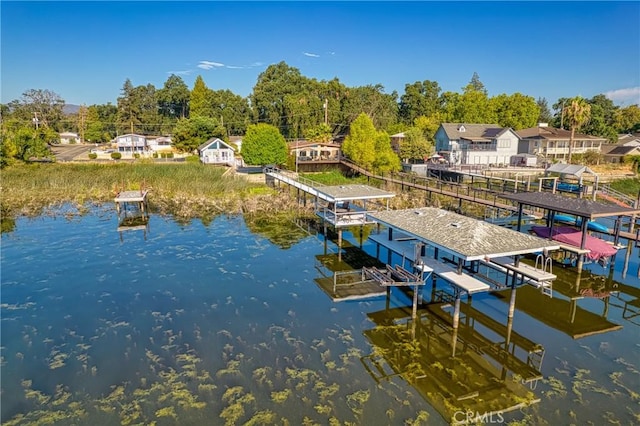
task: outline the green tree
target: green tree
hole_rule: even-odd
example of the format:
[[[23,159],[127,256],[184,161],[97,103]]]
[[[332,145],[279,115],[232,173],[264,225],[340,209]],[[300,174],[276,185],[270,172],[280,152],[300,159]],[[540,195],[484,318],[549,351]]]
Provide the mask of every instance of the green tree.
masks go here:
[[[242,151],[242,155],[245,163],[253,165],[262,165],[273,164],[280,165],[286,162],[288,154],[288,149],[284,138],[277,127],[264,123],[259,123],[248,126],[246,134],[243,138]]]
[[[502,94],[494,97],[489,100],[490,109],[494,111],[495,115],[496,123],[502,127],[508,127],[517,130],[533,127],[537,124],[540,113],[538,105],[533,97],[523,95],[519,93],[510,95]]]
[[[24,121],[16,119],[10,119],[2,122],[2,138],[0,150],[1,157],[0,162],[3,166],[9,164],[14,160],[18,160],[27,161],[31,158],[42,158],[51,156],[48,144],[52,143],[58,139],[58,132],[47,126],[38,126],[27,124]]]
[[[420,129],[428,142],[433,146],[435,142],[435,134],[439,127],[441,123],[448,121],[443,118],[445,114],[441,113],[437,113],[428,117],[424,116],[417,117],[414,121],[414,126]]]
[[[287,112],[287,106],[291,106],[291,100],[287,103],[286,99],[287,95],[298,95],[302,90],[307,80],[300,72],[297,68],[291,67],[283,61],[279,63],[271,65],[263,72],[259,76],[256,84],[250,97],[255,121],[269,123],[279,128],[282,134],[289,137],[291,132],[288,120],[290,116]]]
[[[184,152],[193,152],[202,144],[211,138],[217,137],[224,140],[225,131],[218,121],[212,118],[197,115],[192,117],[179,119],[174,129],[173,140],[174,147],[179,151]]]
[[[570,100],[569,106],[565,106],[564,119],[569,126],[571,130],[569,145],[568,163],[571,164],[573,149],[575,132],[588,122],[590,118],[591,106],[582,97],[578,96]]]
[[[133,92],[134,98],[134,102],[138,105],[140,125],[136,128],[136,132],[148,135],[156,135],[161,133],[161,119],[158,112],[158,103],[155,86],[151,84],[147,84],[146,86],[139,86],[135,88]]]
[[[162,89],[158,90],[157,96],[158,102],[159,112],[162,117],[167,119],[171,122],[175,122],[179,118],[185,118],[187,115],[190,97],[190,92],[186,84],[181,77],[171,73]]]
[[[454,113],[453,121],[464,123],[493,123],[497,120],[490,102],[485,87],[480,81],[476,72],[474,74],[469,84],[463,88],[463,93],[457,99],[453,109]]]
[[[323,123],[316,126],[310,127],[305,131],[304,136],[307,140],[314,142],[322,142],[326,143],[331,142],[333,138],[332,133],[331,127],[328,125]]]
[[[342,147],[342,152],[355,163],[368,170],[372,170],[376,157],[376,140],[378,133],[370,117],[366,113],[362,113],[351,123],[349,135],[345,138]]]
[[[198,75],[194,83],[194,86],[190,94],[189,107],[190,117],[200,116],[205,117],[213,117],[210,100],[211,98],[211,90],[206,85],[202,77]]]
[[[484,85],[480,80],[479,75],[475,71],[468,85],[466,86],[465,91],[475,91],[483,93],[487,97],[488,93]]]
[[[437,82],[426,80],[423,82],[417,82],[405,85],[405,92],[400,99],[399,114],[402,122],[409,124],[413,123],[416,118],[420,116],[430,116],[440,111],[442,105],[441,90]]]
[[[403,159],[413,163],[417,160],[423,160],[433,152],[433,146],[426,138],[423,131],[418,127],[412,127],[404,132],[405,137],[400,147],[400,157]]]
[[[140,105],[136,103],[134,92],[134,87],[130,79],[126,79],[121,90],[121,95],[117,100],[117,129],[118,133],[135,133],[135,129],[140,123]]]
[[[581,132],[587,134],[607,138],[612,143],[617,142],[618,132],[616,128],[615,118],[618,107],[609,99],[604,95],[600,94],[595,96],[587,101],[591,109],[590,114],[590,118],[587,123],[581,127]]]
[[[214,118],[220,119],[221,124],[227,129],[227,134],[232,135],[237,135],[244,134],[251,118],[251,110],[247,99],[235,94],[229,90],[223,90],[215,91],[211,90],[209,93],[209,104],[211,107],[211,113]]]
[[[553,117],[548,105],[547,99],[543,97],[538,99],[536,102],[540,112],[536,123],[552,123]]]
[[[65,102],[58,94],[50,90],[36,89],[31,89],[24,92],[20,99],[11,101],[7,106],[13,118],[18,119],[29,125],[34,125],[34,127],[49,127],[57,131],[61,130],[61,122],[64,116],[63,109]]]
[[[386,94],[382,85],[378,84],[352,88],[348,90],[342,105],[343,118],[348,122],[355,121],[361,113],[367,114],[375,128],[388,128],[397,122],[398,118],[398,110],[397,93]]]
[[[399,158],[392,149],[391,144],[390,137],[384,130],[377,133],[375,140],[375,153],[376,153],[372,168],[376,172],[382,174],[401,170],[401,163]]]
[[[618,133],[632,133],[640,131],[640,107],[637,105],[631,105],[624,108],[619,109],[615,112],[614,117],[615,127]]]

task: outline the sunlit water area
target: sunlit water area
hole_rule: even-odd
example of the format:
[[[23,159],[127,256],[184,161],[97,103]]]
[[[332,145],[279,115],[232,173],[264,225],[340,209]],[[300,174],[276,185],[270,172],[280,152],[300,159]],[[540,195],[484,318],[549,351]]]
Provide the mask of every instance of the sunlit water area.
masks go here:
[[[640,424],[640,291],[637,248],[618,254],[613,272],[596,264],[580,275],[559,267],[552,299],[529,286],[517,289],[514,322],[507,324],[509,291],[464,298],[460,327],[455,336],[449,324],[451,306],[442,301],[418,308],[418,319],[411,321],[411,295],[394,288],[388,296],[342,301],[331,292],[332,272],[375,264],[376,246],[356,229],[346,233],[342,252],[310,222],[270,225],[268,219],[250,223],[241,216],[221,216],[208,223],[182,223],[153,214],[147,225],[128,230],[119,227],[114,209],[98,208],[85,215],[59,215],[17,220],[13,230],[2,235],[1,259],[2,357],[1,424],[126,424],[189,425],[218,424],[363,425],[448,424],[472,419],[489,424]],[[426,303],[433,299],[430,285],[421,290]]]

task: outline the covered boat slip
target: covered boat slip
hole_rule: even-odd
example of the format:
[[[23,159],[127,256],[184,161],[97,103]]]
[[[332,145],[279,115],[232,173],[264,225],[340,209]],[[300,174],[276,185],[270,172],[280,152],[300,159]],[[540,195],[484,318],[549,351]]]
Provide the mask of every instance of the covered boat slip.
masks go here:
[[[326,185],[300,177],[295,173],[289,172],[273,167],[266,167],[264,171],[268,184],[275,184],[275,182],[282,182],[296,189],[304,194],[304,201],[306,205],[306,194],[311,195],[314,200],[316,213],[322,220],[336,228],[358,225],[372,224],[365,214],[369,211],[388,209],[388,200],[396,194],[366,185],[356,184],[334,185],[335,186]]]
[[[445,303],[434,303],[420,309],[417,319],[411,320],[409,311],[402,308],[395,308],[369,313],[369,317],[377,326],[363,332],[374,347],[373,353],[361,358],[362,364],[377,382],[401,377],[415,387],[426,400],[435,407],[445,420],[453,424],[482,421],[455,416],[457,412],[488,413],[505,412],[539,402],[523,383],[533,384],[543,376],[540,371],[544,348],[512,330],[511,326],[504,326],[469,306],[465,312],[468,316],[459,330],[453,328],[451,315],[447,310],[451,306]]]
[[[634,217],[640,214],[640,209],[620,206],[616,204],[607,204],[581,198],[572,198],[550,193],[536,192],[505,195],[505,198],[518,204],[518,213],[521,217],[525,206],[540,208],[547,212],[546,217],[549,239],[555,239],[557,226],[554,219],[556,214],[571,215],[577,218],[579,225],[580,241],[561,241],[564,246],[578,255],[577,268],[582,269],[585,256],[598,256],[587,246],[588,228],[588,223],[600,218],[607,218],[616,217],[614,229],[606,233],[614,236],[613,245],[617,246],[621,237],[631,240],[637,240],[637,235],[633,231]],[[629,229],[623,232],[622,228],[622,218],[629,218]],[[518,230],[522,229],[519,221]],[[576,248],[582,252],[575,252]]]
[[[518,256],[535,253],[543,253],[560,248],[556,243],[444,210],[426,207],[426,208],[376,212],[368,215],[374,220],[387,227],[387,237],[381,233],[370,236],[371,240],[389,250],[389,264],[393,252],[412,262],[414,267],[427,273],[432,273],[450,283],[456,290],[472,294],[476,292],[492,290],[492,286],[474,277],[481,262],[503,271],[513,278],[513,286],[519,278],[531,281],[550,283],[556,277],[546,268],[550,265],[545,260],[535,271],[529,266],[521,266]],[[464,268],[470,271],[472,275],[462,273]],[[504,258],[513,258],[509,262]],[[441,256],[445,262],[440,261]]]
[[[316,209],[316,213],[322,220],[327,222],[336,228],[356,225],[373,224],[374,222],[367,218],[366,212],[370,211],[383,210],[388,209],[388,200],[396,195],[394,193],[382,190],[366,185],[340,185],[338,186],[324,186],[317,188]]]

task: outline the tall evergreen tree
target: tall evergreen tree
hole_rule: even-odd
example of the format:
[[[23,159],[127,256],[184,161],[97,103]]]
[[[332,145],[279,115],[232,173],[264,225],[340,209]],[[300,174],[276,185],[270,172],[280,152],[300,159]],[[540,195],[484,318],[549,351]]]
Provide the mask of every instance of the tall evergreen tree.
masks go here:
[[[189,105],[190,116],[193,117],[197,116],[206,117],[213,117],[211,105],[210,101],[211,97],[210,90],[206,85],[202,77],[198,75],[194,83],[194,86],[190,94]]]

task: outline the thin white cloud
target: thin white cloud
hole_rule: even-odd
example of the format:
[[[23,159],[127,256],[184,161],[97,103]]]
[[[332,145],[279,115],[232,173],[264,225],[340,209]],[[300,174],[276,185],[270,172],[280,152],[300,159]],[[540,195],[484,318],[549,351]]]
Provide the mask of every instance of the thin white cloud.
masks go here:
[[[310,57],[312,57],[317,58],[321,56],[319,55],[314,53],[304,52],[303,51],[303,55]]]
[[[640,105],[640,86],[634,87],[614,90],[606,92],[604,95],[615,103],[622,104],[636,104]]]
[[[224,66],[224,64],[216,62],[209,61],[203,60],[204,61],[200,61],[197,67],[202,69],[209,70],[213,68],[225,67]]]
[[[229,65],[227,66],[226,67],[226,68],[231,69],[243,69],[247,67],[242,66],[233,66]]]
[[[183,70],[181,71],[168,71],[167,74],[182,75],[189,75],[191,72],[191,70]]]
[[[251,64],[250,67],[258,67],[263,66],[263,63],[261,62],[255,62]]]

